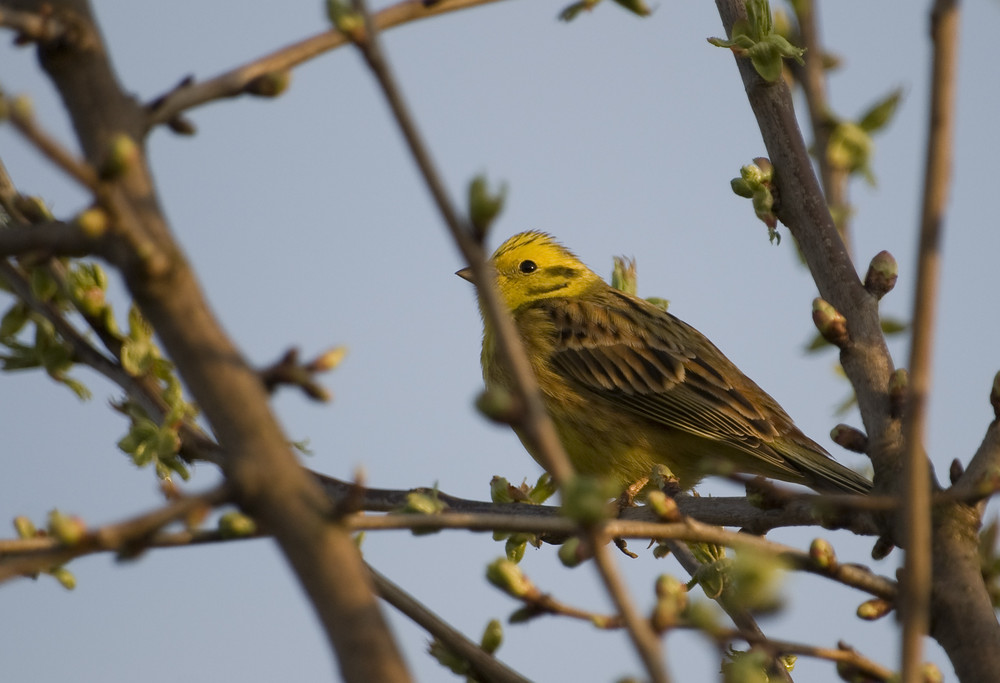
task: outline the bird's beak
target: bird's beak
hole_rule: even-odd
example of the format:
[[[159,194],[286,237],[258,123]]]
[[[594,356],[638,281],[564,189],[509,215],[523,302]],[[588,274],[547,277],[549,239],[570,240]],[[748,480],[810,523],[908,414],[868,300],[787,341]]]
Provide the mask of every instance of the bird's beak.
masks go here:
[[[473,282],[472,271],[470,267],[466,267],[456,272],[455,274],[465,280],[469,282]]]

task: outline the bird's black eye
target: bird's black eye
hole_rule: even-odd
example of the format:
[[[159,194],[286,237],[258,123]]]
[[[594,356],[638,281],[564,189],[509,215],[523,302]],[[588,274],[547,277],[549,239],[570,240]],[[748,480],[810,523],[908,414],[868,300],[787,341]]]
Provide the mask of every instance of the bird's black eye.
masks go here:
[[[521,273],[528,274],[533,272],[537,270],[537,266],[535,262],[530,260],[523,260],[519,265],[519,269]]]

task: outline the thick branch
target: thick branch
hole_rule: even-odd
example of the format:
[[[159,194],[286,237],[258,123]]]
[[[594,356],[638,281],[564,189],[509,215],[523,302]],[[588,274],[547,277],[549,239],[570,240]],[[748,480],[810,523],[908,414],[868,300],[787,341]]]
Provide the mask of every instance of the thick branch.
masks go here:
[[[833,221],[816,177],[796,120],[789,91],[782,79],[770,84],[757,74],[749,59],[736,58],[750,104],[757,119],[768,155],[774,167],[778,199],[777,215],[794,236],[822,297],[846,317],[850,340],[841,352],[841,362],[855,389],[871,448],[876,490],[890,488],[898,479],[900,443],[899,422],[889,418],[887,388],[893,366],[881,330],[876,299],[865,290]],[[746,17],[742,0],[716,0],[727,35],[731,35],[733,21]]]
[[[386,577],[370,566],[369,569],[379,596],[444,644],[451,650],[465,659],[480,681],[492,683],[529,683],[528,679],[523,677],[486,652]]]
[[[346,527],[329,521],[332,508],[320,489],[299,465],[268,405],[268,397],[256,374],[214,318],[190,268],[168,228],[142,150],[119,178],[102,189],[102,205],[109,208],[116,236],[123,235],[132,250],[128,259],[119,263],[133,297],[158,334],[164,346],[217,435],[223,456],[223,469],[241,505],[275,537],[309,595],[337,654],[343,678],[350,681],[400,681],[409,680],[400,654],[379,611],[369,577]],[[48,0],[44,3],[20,0],[9,5],[40,12],[43,4],[86,27],[83,40],[39,44],[39,59],[63,98],[88,164],[101,167],[112,139],[125,133],[138,143],[145,132],[146,113],[118,85],[87,3],[82,0]]]

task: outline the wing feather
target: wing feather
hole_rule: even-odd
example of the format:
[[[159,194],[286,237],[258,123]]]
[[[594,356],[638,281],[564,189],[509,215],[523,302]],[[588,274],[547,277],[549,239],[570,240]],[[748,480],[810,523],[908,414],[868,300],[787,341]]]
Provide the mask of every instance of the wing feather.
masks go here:
[[[794,471],[778,453],[761,447],[780,435],[785,421],[790,429],[792,422],[777,403],[738,370],[707,338],[675,317],[651,305],[627,295],[613,292],[616,299],[609,305],[594,301],[561,299],[547,307],[556,331],[551,363],[563,376],[585,391],[592,392],[643,417],[667,427],[734,446],[785,470]],[[757,407],[762,395],[767,415]]]

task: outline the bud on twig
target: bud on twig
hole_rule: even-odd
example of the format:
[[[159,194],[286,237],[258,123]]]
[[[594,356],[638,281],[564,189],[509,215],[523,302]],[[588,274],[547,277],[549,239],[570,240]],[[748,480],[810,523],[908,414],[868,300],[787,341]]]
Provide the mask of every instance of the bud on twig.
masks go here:
[[[857,616],[862,619],[872,621],[879,619],[890,613],[893,609],[893,605],[889,601],[879,598],[875,598],[862,603],[857,609]]]
[[[524,574],[519,566],[506,558],[499,558],[487,566],[486,577],[488,581],[505,592],[512,597],[520,599],[533,599],[539,596],[538,590]]]
[[[832,570],[836,568],[838,564],[834,550],[831,544],[823,538],[815,538],[810,545],[809,554],[810,558],[817,567],[827,570]]]
[[[832,440],[845,449],[855,452],[865,454],[868,449],[868,441],[867,436],[858,429],[842,423],[835,426],[831,431],[830,435]]]
[[[895,419],[899,419],[902,415],[906,404],[908,392],[908,372],[901,368],[894,371],[890,378],[888,389],[890,416]]]
[[[112,137],[107,149],[107,155],[100,167],[100,177],[106,180],[113,180],[123,176],[139,162],[140,154],[139,147],[131,137],[124,133],[118,133]]]
[[[659,490],[653,490],[647,495],[646,504],[661,520],[669,522],[676,522],[681,520],[681,514],[675,500]]]
[[[273,98],[278,96],[287,90],[291,82],[291,72],[287,70],[279,70],[263,74],[254,78],[247,83],[243,90],[248,94],[263,97]]]
[[[887,537],[882,536],[877,539],[871,551],[871,556],[875,561],[883,559],[889,555],[895,546]]]
[[[849,342],[849,337],[847,329],[846,318],[841,314],[830,304],[820,297],[813,300],[813,320],[818,330],[825,340],[840,348],[846,347]]]
[[[873,257],[866,275],[864,283],[866,290],[878,299],[882,298],[885,294],[892,290],[898,278],[898,266],[894,257],[887,251],[883,250]]]
[[[956,485],[964,473],[964,466],[958,458],[952,459],[949,469],[949,479],[951,484]]]

